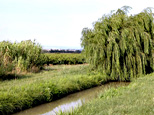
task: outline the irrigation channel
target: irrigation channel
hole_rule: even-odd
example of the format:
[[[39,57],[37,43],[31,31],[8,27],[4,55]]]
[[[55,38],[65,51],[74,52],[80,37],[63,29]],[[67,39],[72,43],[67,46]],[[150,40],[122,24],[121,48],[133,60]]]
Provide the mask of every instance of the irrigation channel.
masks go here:
[[[70,111],[75,108],[76,108],[89,101],[97,97],[99,93],[103,92],[104,91],[109,88],[113,87],[126,86],[130,83],[127,82],[112,82],[108,83],[104,85],[96,87],[82,91],[72,94],[69,95],[65,97],[55,101],[53,101],[49,103],[43,104],[39,106],[34,107],[20,112],[13,115],[57,115],[55,114],[59,111],[65,112],[66,111]]]

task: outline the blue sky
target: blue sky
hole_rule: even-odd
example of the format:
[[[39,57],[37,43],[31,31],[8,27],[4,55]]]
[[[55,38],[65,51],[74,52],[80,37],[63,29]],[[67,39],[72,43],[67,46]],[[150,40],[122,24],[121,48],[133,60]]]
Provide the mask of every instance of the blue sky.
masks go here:
[[[81,48],[80,44],[81,32],[84,27],[88,27],[91,28],[93,22],[98,20],[98,18],[101,18],[103,14],[108,14],[111,10],[115,10],[125,5],[131,6],[133,8],[130,13],[132,14],[141,12],[144,8],[149,7],[154,7],[154,0],[0,0],[0,41],[7,40],[13,42],[17,41],[18,42],[29,39],[34,40],[34,39],[44,47],[42,48],[70,48],[72,49],[77,48],[77,49]]]

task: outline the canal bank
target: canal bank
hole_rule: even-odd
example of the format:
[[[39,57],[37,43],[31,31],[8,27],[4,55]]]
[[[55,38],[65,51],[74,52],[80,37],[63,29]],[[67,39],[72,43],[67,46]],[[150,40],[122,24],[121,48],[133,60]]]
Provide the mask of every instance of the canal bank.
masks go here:
[[[100,86],[99,86],[82,91],[72,94],[69,95],[65,97],[55,101],[37,106],[33,108],[28,109],[15,114],[13,115],[56,115],[56,113],[60,112],[58,111],[66,112],[70,111],[77,107],[82,105],[87,102],[92,100],[93,99],[97,98],[99,94],[106,90],[110,88],[116,88],[121,86],[125,86],[129,84],[128,82],[111,82],[104,85]]]
[[[40,105],[46,103],[62,98],[70,94],[88,89],[105,84],[109,82],[109,78],[106,77],[101,74],[94,74],[96,73],[88,74],[89,65],[61,65],[59,66],[53,66],[49,67],[45,70],[39,73],[31,74],[28,73],[20,78],[11,80],[4,81],[0,81],[0,114],[3,115],[11,114]]]

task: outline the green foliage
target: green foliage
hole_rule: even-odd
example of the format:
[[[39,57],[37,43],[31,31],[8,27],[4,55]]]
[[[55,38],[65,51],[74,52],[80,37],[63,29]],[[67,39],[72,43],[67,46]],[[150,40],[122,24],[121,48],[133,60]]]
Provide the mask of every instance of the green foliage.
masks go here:
[[[3,76],[7,74],[7,73],[12,71],[14,67],[14,64],[12,63],[13,59],[11,54],[12,54],[11,48],[12,49],[13,49],[12,44],[9,42],[3,41],[5,42],[0,42],[0,76]]]
[[[129,80],[134,77],[139,77],[140,75],[150,73],[154,71],[154,36],[154,21],[153,14],[150,9],[147,9],[140,13],[135,15],[127,16],[126,12],[127,7],[121,7],[123,8],[117,10],[117,12],[113,13],[110,15],[106,15],[102,17],[102,18],[95,22],[93,29],[84,28],[82,32],[82,45],[84,48],[84,53],[86,57],[87,62],[89,62],[93,69],[98,71],[102,73],[104,75],[108,75],[109,79],[116,80]]]
[[[21,68],[21,70],[28,70],[28,69],[33,67],[34,66],[39,66],[41,65],[37,65],[39,58],[40,54],[41,56],[41,51],[42,49],[40,45],[35,43],[35,42],[30,41],[32,40],[26,40],[28,41],[23,41],[19,43],[16,43],[14,44],[15,48],[15,53],[16,51],[15,58],[14,58],[16,62],[17,60],[17,67]]]
[[[81,64],[85,63],[85,61],[84,57],[80,54],[46,54],[42,53],[42,47],[34,41],[28,40],[17,43],[12,43],[8,41],[6,41],[0,42],[0,76],[3,77],[8,74],[12,72],[17,73],[28,71],[34,72],[38,72],[43,66],[45,64],[49,65],[50,64],[54,64],[52,65],[59,64]]]
[[[55,65],[60,64],[81,64],[85,63],[85,60],[83,56],[81,55],[83,54],[78,54],[72,53],[68,54],[70,53],[50,53],[52,54],[48,53],[44,55],[46,56],[45,60],[46,62],[45,63],[47,64],[51,64]]]
[[[103,76],[99,75],[87,75],[86,70],[87,72],[88,65],[57,65],[55,66],[47,67],[47,71],[40,71],[42,72],[36,74],[32,73],[27,74],[25,78],[13,80],[9,80],[4,82],[0,81],[0,114],[3,115],[14,113],[14,112],[23,110],[43,103],[52,101],[52,100],[60,98],[68,94],[79,91],[95,86],[100,85],[102,80],[106,83],[106,79]]]
[[[41,53],[42,49],[40,45],[35,43],[35,41],[33,42],[30,40],[26,40],[28,41],[23,41],[19,43],[12,43],[8,41],[6,41],[0,42],[0,76],[4,76],[10,72],[14,71],[15,72],[17,73],[23,71],[31,71],[31,69],[35,67],[40,68],[43,64],[43,62],[41,62],[41,58],[43,58],[42,54]]]

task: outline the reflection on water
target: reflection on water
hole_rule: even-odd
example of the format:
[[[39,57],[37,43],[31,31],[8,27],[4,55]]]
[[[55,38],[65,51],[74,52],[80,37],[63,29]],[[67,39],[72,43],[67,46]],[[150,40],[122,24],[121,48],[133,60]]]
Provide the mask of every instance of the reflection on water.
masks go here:
[[[56,113],[58,113],[60,111],[64,112],[72,110],[75,108],[76,108],[82,105],[82,103],[84,103],[84,101],[82,101],[80,98],[79,100],[71,102],[72,103],[67,103],[59,106],[55,108],[51,111],[43,114],[41,115],[56,115]]]
[[[120,82],[112,82],[101,86],[100,86],[89,89],[79,92],[72,94],[69,95],[63,98],[46,104],[42,104],[42,105],[25,110],[15,114],[16,115],[56,115],[56,113],[54,112],[63,111],[61,112],[68,111],[69,111],[77,107],[82,105],[84,103],[92,99],[97,97],[98,93],[102,92],[106,89],[111,87],[115,87],[127,85],[130,83]]]

